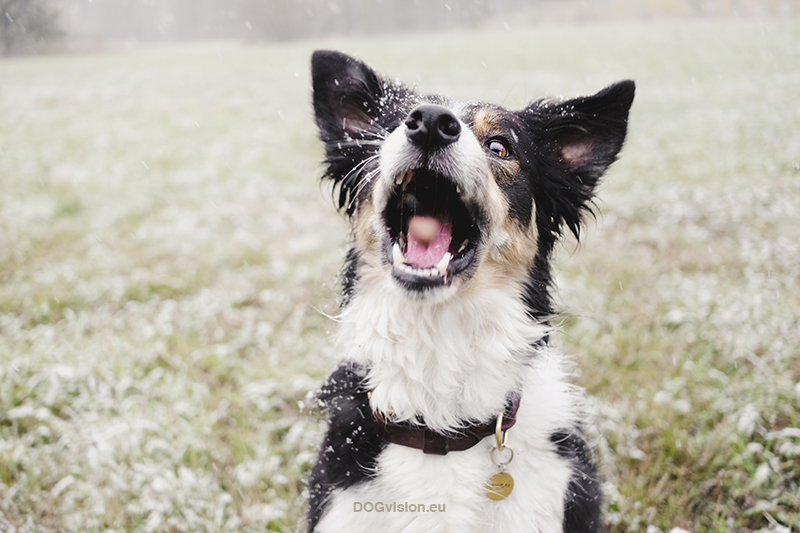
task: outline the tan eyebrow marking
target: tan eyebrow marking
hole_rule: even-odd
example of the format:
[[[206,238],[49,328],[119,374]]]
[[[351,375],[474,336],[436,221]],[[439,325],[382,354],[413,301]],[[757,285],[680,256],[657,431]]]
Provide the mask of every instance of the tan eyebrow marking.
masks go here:
[[[481,108],[474,114],[472,129],[476,137],[480,140],[485,140],[491,136],[500,134],[503,131],[496,125],[499,120],[499,114],[495,111],[489,108]]]

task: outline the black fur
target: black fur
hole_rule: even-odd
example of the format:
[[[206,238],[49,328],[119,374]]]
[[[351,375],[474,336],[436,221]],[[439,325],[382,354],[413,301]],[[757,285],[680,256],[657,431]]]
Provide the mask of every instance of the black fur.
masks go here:
[[[342,298],[340,304],[343,309],[346,306],[353,295],[357,283],[359,278],[357,270],[359,259],[359,255],[355,248],[350,248],[347,253],[340,275],[342,284]]]
[[[556,446],[556,450],[559,455],[569,460],[573,465],[573,474],[568,487],[568,492],[565,503],[565,512],[563,524],[564,533],[593,533],[599,530],[600,523],[601,501],[602,497],[600,483],[592,460],[590,451],[581,433],[577,430],[572,431],[555,433],[551,437],[551,442]]]
[[[328,415],[329,426],[321,447],[317,463],[313,469],[309,479],[310,500],[309,521],[309,531],[313,531],[324,510],[329,496],[334,489],[343,489],[373,477],[377,458],[386,444],[377,431],[372,417],[366,390],[362,385],[366,370],[356,365],[338,366],[329,376],[319,394],[318,399]]]
[[[530,317],[538,322],[547,323],[553,316],[555,312],[552,305],[550,294],[550,289],[553,283],[549,265],[549,257],[542,254],[538,254],[531,269],[528,281],[525,286],[525,291],[522,296]]]

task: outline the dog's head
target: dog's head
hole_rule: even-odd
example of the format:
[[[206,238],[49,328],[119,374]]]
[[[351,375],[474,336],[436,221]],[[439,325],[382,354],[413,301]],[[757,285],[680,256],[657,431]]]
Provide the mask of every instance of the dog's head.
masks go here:
[[[634,82],[619,82],[592,96],[563,101],[538,100],[518,112],[485,103],[457,103],[438,95],[420,95],[400,83],[384,78],[358,60],[337,52],[317,51],[311,60],[316,119],[326,148],[327,176],[338,185],[338,204],[351,218],[355,242],[344,275],[347,295],[360,282],[388,284],[412,298],[440,298],[481,287],[518,282],[533,314],[547,314],[548,257],[565,227],[578,236],[582,214],[589,210],[596,182],[617,156],[626,134],[628,112],[634,96]]]

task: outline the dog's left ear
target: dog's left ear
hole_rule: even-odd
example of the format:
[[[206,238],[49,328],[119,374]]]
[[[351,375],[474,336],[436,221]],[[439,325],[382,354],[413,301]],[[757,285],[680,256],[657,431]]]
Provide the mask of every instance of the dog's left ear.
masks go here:
[[[547,102],[535,102],[522,112],[542,138],[545,171],[549,178],[544,186],[550,189],[547,193],[550,200],[548,219],[555,224],[554,233],[560,233],[560,226],[564,224],[578,237],[582,211],[587,210],[596,184],[605,171],[615,160],[623,144],[626,135],[629,110],[635,94],[635,82],[627,80],[614,84],[591,96],[577,98],[557,103]]]

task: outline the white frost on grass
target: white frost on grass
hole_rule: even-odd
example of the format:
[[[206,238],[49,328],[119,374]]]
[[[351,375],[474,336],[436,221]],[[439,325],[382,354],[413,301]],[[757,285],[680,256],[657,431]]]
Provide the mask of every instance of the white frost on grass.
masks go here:
[[[319,294],[333,296],[343,224],[318,189],[314,127],[306,112],[303,79],[279,87],[264,80],[264,68],[276,72],[308,56],[304,50],[275,62],[267,51],[243,70],[199,57],[197,65],[184,65],[182,54],[165,60],[179,67],[154,78],[148,63],[162,60],[143,51],[111,60],[98,56],[53,62],[44,82],[35,69],[18,73],[12,64],[0,64],[0,146],[0,187],[4,190],[0,211],[0,470],[0,530],[29,533],[51,528],[68,531],[259,531],[288,528],[302,511],[302,472],[308,465],[321,428],[314,418],[298,413],[297,402],[320,382],[331,354],[324,342],[328,320],[316,307]],[[268,121],[270,102],[298,100],[282,123],[293,130],[279,134]],[[187,77],[202,81],[208,92],[186,93]]]

